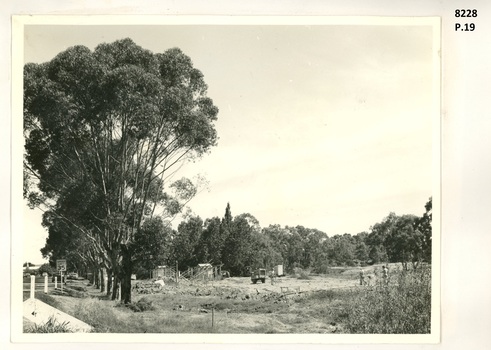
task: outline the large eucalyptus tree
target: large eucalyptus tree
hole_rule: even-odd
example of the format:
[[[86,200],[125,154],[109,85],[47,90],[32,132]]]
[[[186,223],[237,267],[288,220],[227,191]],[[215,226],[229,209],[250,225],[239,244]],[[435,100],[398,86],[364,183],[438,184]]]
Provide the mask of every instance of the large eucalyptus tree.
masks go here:
[[[50,220],[61,219],[93,246],[115,280],[121,282],[122,302],[131,302],[131,269],[134,238],[145,219],[163,211],[174,216],[197,191],[189,180],[179,180],[170,187],[170,177],[180,163],[195,157],[200,157],[216,144],[216,131],[214,125],[218,110],[207,96],[207,86],[200,71],[194,67],[190,58],[176,48],[155,54],[138,46],[129,38],[107,44],[101,44],[93,51],[83,46],[70,47],[45,64],[25,64],[24,77],[25,194],[33,206],[42,207],[46,212],[45,225],[50,225]]]

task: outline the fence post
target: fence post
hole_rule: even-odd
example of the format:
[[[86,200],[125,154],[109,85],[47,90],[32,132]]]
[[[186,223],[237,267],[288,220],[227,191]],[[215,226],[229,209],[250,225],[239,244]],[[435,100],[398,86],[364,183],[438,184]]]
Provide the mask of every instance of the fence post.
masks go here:
[[[48,292],[48,275],[46,274],[44,278],[44,293],[47,294]]]
[[[54,279],[54,284],[55,282],[54,288],[57,289],[57,276],[55,276]]]
[[[212,308],[212,328],[214,328],[214,308]]]
[[[31,275],[31,279],[30,292],[30,298],[34,299],[35,289],[35,275]]]
[[[179,281],[179,274],[178,265],[178,261],[176,261],[176,272],[175,270],[176,278],[176,283],[180,282]]]

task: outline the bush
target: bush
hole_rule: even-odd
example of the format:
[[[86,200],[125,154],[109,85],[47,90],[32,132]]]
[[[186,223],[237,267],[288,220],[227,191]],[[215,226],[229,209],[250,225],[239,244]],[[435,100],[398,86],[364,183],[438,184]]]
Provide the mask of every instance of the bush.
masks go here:
[[[375,334],[426,334],[430,332],[431,326],[431,274],[429,269],[422,270],[402,272],[391,276],[392,280],[386,285],[380,280],[374,288],[369,287],[351,291],[350,301],[338,315],[346,325],[348,333]]]
[[[44,263],[46,264],[41,265],[38,270],[37,272],[40,276],[41,275],[45,272],[50,276],[58,274],[56,268],[52,267],[49,263]]]

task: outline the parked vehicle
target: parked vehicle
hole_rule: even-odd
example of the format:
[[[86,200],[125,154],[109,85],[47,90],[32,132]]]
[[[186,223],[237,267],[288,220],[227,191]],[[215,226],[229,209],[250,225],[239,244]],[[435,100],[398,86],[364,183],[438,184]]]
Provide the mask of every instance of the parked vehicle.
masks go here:
[[[255,285],[259,280],[263,283],[265,283],[266,277],[266,269],[262,268],[260,268],[253,270],[251,276],[251,280]]]
[[[78,278],[78,274],[74,272],[69,272],[71,273],[66,274],[67,279],[76,279]]]

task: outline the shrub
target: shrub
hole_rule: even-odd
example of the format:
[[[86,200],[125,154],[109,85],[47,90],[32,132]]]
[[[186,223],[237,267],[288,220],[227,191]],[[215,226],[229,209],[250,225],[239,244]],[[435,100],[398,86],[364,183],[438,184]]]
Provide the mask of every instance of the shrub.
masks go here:
[[[42,265],[38,268],[37,274],[42,275],[45,271],[50,276],[58,274],[56,268],[52,267],[49,263],[46,263]]]
[[[431,324],[431,274],[429,269],[415,271],[402,272],[397,275],[392,275],[390,283],[386,286],[383,281],[379,281],[376,286],[372,288],[368,287],[351,291],[350,301],[338,315],[343,320],[349,333],[376,334],[424,334],[430,332]]]

